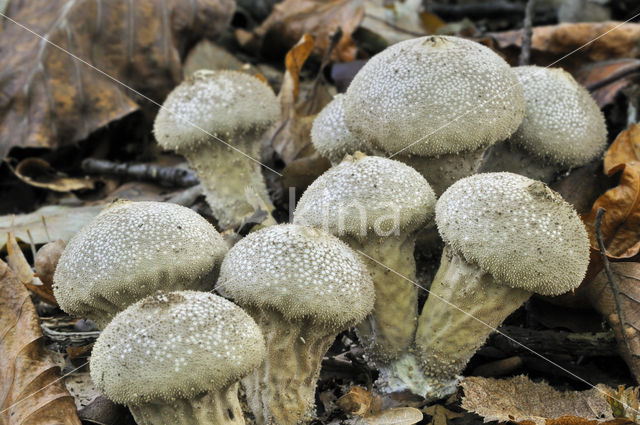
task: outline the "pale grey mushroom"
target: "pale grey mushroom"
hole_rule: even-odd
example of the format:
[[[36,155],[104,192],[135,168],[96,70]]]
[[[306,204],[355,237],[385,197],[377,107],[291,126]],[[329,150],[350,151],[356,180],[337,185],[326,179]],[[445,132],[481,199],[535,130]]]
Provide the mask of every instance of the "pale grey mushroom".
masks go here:
[[[472,176],[458,181],[443,194],[436,204],[436,224],[445,244],[440,267],[432,283],[429,295],[419,319],[415,340],[415,357],[406,356],[402,365],[404,371],[418,370],[423,374],[406,372],[406,387],[417,394],[431,398],[443,397],[455,391],[459,375],[475,352],[495,328],[533,294],[557,295],[576,289],[584,278],[589,261],[589,243],[585,227],[573,207],[543,183],[513,173],[487,173]]]
[[[236,227],[255,212],[255,205],[248,200],[257,196],[269,211],[273,209],[262,174],[260,162],[262,146],[260,138],[280,118],[280,105],[270,87],[255,77],[237,71],[219,71],[199,70],[189,77],[172,91],[165,101],[154,122],[154,135],[162,148],[173,150],[185,156],[203,185],[206,199],[222,229]]]
[[[427,36],[394,44],[372,58],[358,73],[349,86],[344,101],[345,123],[354,136],[378,148],[393,158],[406,163],[420,172],[438,195],[458,179],[475,173],[485,150],[491,145],[509,137],[521,124],[525,107],[522,89],[513,71],[502,58],[485,46],[463,38],[444,36]]]
[[[514,67],[518,80],[522,83],[526,104],[525,116],[517,131],[507,140],[493,146],[489,149],[481,167],[482,172],[501,171],[508,171],[549,183],[559,174],[573,168],[582,166],[599,157],[605,149],[607,140],[607,130],[603,114],[587,90],[574,80],[570,74],[559,68],[546,68],[535,66]]]
[[[344,94],[337,94],[331,102],[324,107],[314,120],[311,131],[311,140],[317,151],[334,165],[338,163],[348,154],[353,154],[358,151],[368,154],[374,153],[374,149],[362,139],[355,137],[346,126],[344,119],[344,108],[343,104],[344,98]]]
[[[224,424],[243,425],[245,421],[237,396],[239,380],[253,371],[262,363],[265,353],[263,337],[257,325],[243,310],[224,298],[206,292],[190,291],[160,292],[139,301],[117,315],[101,334],[93,349],[90,364],[91,376],[98,389],[114,402],[128,405],[138,425],[219,425]]]
[[[294,223],[321,228],[339,237],[356,251],[363,254],[363,259],[373,280],[376,293],[376,302],[372,314],[356,328],[368,356],[379,369],[386,369],[387,364],[394,361],[411,346],[417,325],[418,305],[418,289],[411,281],[415,280],[416,268],[414,257],[415,236],[418,230],[433,222],[436,199],[432,189],[424,178],[416,171],[403,163],[385,158],[366,156],[358,152],[355,156],[348,156],[339,164],[331,168],[312,183],[301,197],[294,215]]]
[[[291,224],[271,226],[250,234],[235,245],[229,252],[223,263],[217,290],[243,307],[257,322],[265,337],[267,348],[266,359],[261,367],[243,381],[249,403],[258,424],[294,425],[310,422],[315,412],[315,390],[323,356],[339,333],[363,320],[373,308],[375,298],[373,284],[364,265],[350,248],[337,238],[318,229]]]
[[[209,290],[214,287],[227,246],[215,228],[202,217],[190,209],[175,204],[156,202],[140,202],[118,201],[106,208],[92,221],[85,226],[70,240],[60,258],[54,276],[54,294],[61,308],[73,316],[91,318],[103,329],[114,315],[139,300],[159,290],[171,291],[184,289]]]

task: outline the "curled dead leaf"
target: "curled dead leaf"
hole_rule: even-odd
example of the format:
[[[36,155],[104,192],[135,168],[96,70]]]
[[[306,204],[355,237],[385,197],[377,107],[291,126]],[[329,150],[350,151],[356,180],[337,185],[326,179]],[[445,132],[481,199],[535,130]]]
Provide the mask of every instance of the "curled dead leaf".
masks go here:
[[[12,167],[12,172],[22,181],[32,186],[48,189],[60,192],[66,192],[85,189],[93,189],[95,184],[94,180],[86,178],[77,178],[69,177],[53,168],[49,163],[39,158],[32,158],[21,160],[14,169]]]
[[[617,96],[622,90],[630,85],[634,77],[640,73],[640,59],[623,58],[588,64],[580,68],[574,75],[577,81],[591,91],[593,97],[600,108],[612,104]],[[603,86],[601,85],[609,81],[613,81]],[[598,86],[603,87],[592,90]]]
[[[506,379],[501,379],[474,377],[466,377],[461,384],[465,394],[462,400],[462,407],[466,410],[480,415],[487,421],[516,422],[520,424],[537,425],[567,425],[571,424],[580,425],[593,425],[597,424],[618,425],[632,423],[627,419],[616,419],[607,398],[607,390],[611,389],[600,385],[595,388],[587,391],[559,391],[544,382],[535,383],[521,375]]]
[[[381,399],[371,391],[359,386],[353,386],[348,393],[340,397],[336,402],[337,405],[346,412],[350,414],[362,416],[375,413],[379,413],[381,410]]]
[[[44,347],[38,318],[35,309],[27,291],[17,279],[6,263],[0,261],[0,305],[2,309],[0,316],[0,424],[7,425],[81,425],[73,399],[60,379],[59,370]]]

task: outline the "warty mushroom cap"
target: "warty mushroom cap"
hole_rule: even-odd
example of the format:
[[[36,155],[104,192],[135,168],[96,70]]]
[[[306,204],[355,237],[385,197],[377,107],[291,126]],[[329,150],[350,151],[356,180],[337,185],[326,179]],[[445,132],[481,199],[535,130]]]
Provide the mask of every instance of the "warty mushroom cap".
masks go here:
[[[558,295],[574,289],[583,281],[589,260],[589,243],[585,227],[572,206],[563,200],[561,196],[543,183],[511,172],[477,174],[458,181],[443,194],[436,204],[436,224],[444,242],[470,262],[492,275],[497,282],[543,295]]]
[[[179,151],[190,148],[199,143],[221,143],[210,138],[203,130],[231,144],[235,136],[250,132],[260,132],[266,130],[280,118],[280,105],[270,87],[255,77],[236,71],[221,71],[199,70],[176,87],[168,96],[156,117],[154,124],[154,133],[157,141],[163,148]]]
[[[428,36],[396,43],[375,56],[356,74],[348,89],[344,102],[346,124],[353,134],[389,153],[413,154],[430,157],[480,149],[507,138],[518,128],[524,114],[525,105],[522,89],[511,68],[502,58],[485,46],[469,40],[448,36]]]
[[[269,227],[250,234],[239,242],[230,250],[222,264],[217,290],[223,295],[237,301],[241,305],[249,305],[258,308],[270,308],[280,312],[288,320],[307,318],[314,321],[337,327],[354,324],[363,320],[373,307],[375,294],[372,281],[364,265],[353,251],[339,239],[318,229],[292,224],[284,224]]]
[[[54,276],[54,294],[62,309],[73,315],[88,317],[98,321],[100,326],[106,325],[108,318],[129,305],[159,290],[200,289],[213,289],[222,260],[228,248],[221,236],[212,225],[191,209],[170,203],[118,201],[105,209],[92,221],[82,228],[69,242],[60,258]],[[106,305],[115,311],[97,312],[97,306]]]
[[[206,292],[190,291],[180,291],[167,293],[160,292],[137,302],[118,314],[100,335],[92,351],[90,367],[92,380],[107,397],[117,403],[132,405],[155,401],[169,401],[173,398],[191,398],[203,392],[221,389],[245,376],[262,363],[265,353],[265,347],[261,331],[251,317],[240,308],[224,298]]]
[[[522,83],[526,105],[525,116],[519,128],[511,137],[510,142],[536,157],[565,167],[572,168],[584,165],[594,159],[605,150],[607,139],[607,130],[603,114],[587,90],[574,80],[570,74],[559,68],[546,68],[535,66],[523,66],[514,68],[518,80]]]
[[[344,98],[344,94],[337,94],[331,102],[324,107],[314,120],[311,131],[311,141],[318,152],[333,163],[338,163],[348,154],[352,154],[358,151],[366,153],[371,153],[371,147],[364,141],[354,136],[346,126],[344,119],[344,108],[343,104]]]
[[[387,232],[392,229],[383,228],[385,220],[397,225],[397,231],[410,232],[422,226],[433,217],[436,200],[435,195],[428,182],[414,169],[400,162],[386,158],[357,154],[353,157],[349,156],[316,179],[305,191],[298,204],[294,217],[294,223],[322,228],[336,235],[345,234],[358,237],[374,228]]]

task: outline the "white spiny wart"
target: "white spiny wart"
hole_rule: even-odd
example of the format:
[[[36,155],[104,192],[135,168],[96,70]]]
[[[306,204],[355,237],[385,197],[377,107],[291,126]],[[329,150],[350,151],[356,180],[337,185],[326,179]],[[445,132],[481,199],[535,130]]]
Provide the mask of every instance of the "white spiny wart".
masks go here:
[[[99,326],[104,327],[115,314],[135,302],[159,290],[199,289],[208,290],[214,286],[222,259],[228,249],[221,236],[210,223],[190,209],[170,203],[118,201],[108,207],[74,236],[66,247],[60,259],[54,275],[54,293],[62,309],[75,316],[92,318]]]
[[[237,381],[259,366],[264,357],[265,349],[262,335],[256,323],[241,309],[226,299],[206,292],[190,291],[154,294],[132,305],[117,315],[101,334],[94,347],[91,358],[91,373],[94,384],[111,400],[129,406],[139,424],[177,423],[181,425],[210,425],[222,423],[244,424],[237,398]],[[197,407],[198,413],[194,415],[192,407]],[[160,404],[169,407],[157,409]]]

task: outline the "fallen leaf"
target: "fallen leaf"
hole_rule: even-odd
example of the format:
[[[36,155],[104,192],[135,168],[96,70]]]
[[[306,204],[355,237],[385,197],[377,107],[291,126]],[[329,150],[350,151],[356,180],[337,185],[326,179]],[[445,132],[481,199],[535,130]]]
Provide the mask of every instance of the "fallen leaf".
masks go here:
[[[623,386],[619,386],[617,390],[607,391],[608,396],[607,398],[609,403],[612,408],[614,416],[618,418],[630,418],[634,423],[638,423],[638,417],[640,413],[639,388],[640,387],[631,388],[627,388]]]
[[[293,46],[305,34],[310,34],[316,42],[313,51],[314,57],[320,61],[331,47],[331,36],[339,27],[342,31],[342,36],[337,45],[331,52],[331,60],[344,61],[355,60],[357,48],[350,35],[357,29],[364,16],[364,9],[363,0],[285,0],[275,6],[268,18],[251,34],[247,34],[238,41],[243,45],[255,51],[262,51],[264,55],[273,56],[279,52],[283,54]]]
[[[618,350],[638,382],[640,382],[640,263],[632,262],[620,262],[618,263],[610,263],[610,268],[616,282],[620,295],[618,301],[622,318],[619,317],[613,291],[605,271],[601,271],[585,288],[592,305],[607,321],[613,330],[618,344]]]
[[[0,318],[0,425],[81,425],[73,399],[60,379],[59,370],[44,347],[37,314],[27,291],[12,273],[7,264],[0,260],[0,304],[2,311]]]
[[[432,417],[428,425],[447,425],[447,419],[452,419],[459,418],[464,416],[463,414],[454,412],[440,405],[432,405],[422,410],[423,413]]]
[[[588,89],[615,75],[623,75],[632,70],[637,70],[640,65],[640,59],[617,59],[588,64],[580,68],[574,75],[577,81]],[[635,74],[621,78],[590,93],[600,108],[612,104],[620,92],[631,84]]]
[[[371,391],[359,386],[353,386],[348,393],[340,397],[336,402],[337,405],[346,412],[350,414],[362,416],[374,413],[379,413],[381,410],[381,399]]]
[[[76,190],[89,189],[93,189],[95,185],[95,181],[87,178],[73,178],[57,171],[47,162],[39,158],[25,158],[13,168],[11,170],[20,180],[32,186],[51,190],[59,192],[68,192]]]
[[[7,241],[8,233],[12,232],[17,240],[29,241],[27,230],[29,230],[36,245],[44,244],[59,239],[68,242],[83,226],[94,218],[104,208],[105,204],[77,207],[71,207],[56,205],[45,206],[31,213],[18,215],[11,215],[0,216],[0,243]],[[46,222],[46,230],[42,220]]]
[[[187,2],[179,0],[156,1],[152,0],[104,0],[90,1],[45,0],[41,1],[11,1],[7,13],[10,18],[45,37],[47,42],[6,19],[0,45],[0,157],[4,159],[13,147],[56,147],[73,144],[86,138],[92,132],[139,109],[140,105],[149,107],[148,103],[139,104],[137,95],[81,61],[86,62],[157,102],[161,102],[182,77],[181,60],[187,46],[199,38],[215,36],[225,30],[232,16],[235,2],[231,0],[203,0]],[[59,46],[73,54],[76,58],[54,46]]]
[[[568,56],[554,66],[560,66],[569,70],[576,70],[585,63],[599,62],[612,59],[631,58],[640,58],[640,23],[602,22],[564,23],[556,25],[534,27],[532,35],[531,63],[545,67],[577,49],[579,53]],[[489,33],[490,44],[506,56],[507,61],[516,66],[522,42],[522,30],[514,30],[496,33]]]
[[[597,199],[589,213],[583,216],[591,242],[592,260],[590,275],[594,276],[600,269],[601,265],[595,233],[595,218],[598,209],[602,207],[607,211],[603,217],[601,228],[607,256],[612,259],[625,259],[633,257],[640,252],[640,241],[637,236],[640,232],[640,162],[637,157],[640,150],[640,124],[632,124],[628,129],[620,133],[607,152],[604,161],[604,171],[609,177],[621,171],[620,179],[617,186],[609,190]]]
[[[522,424],[549,425],[551,424],[576,425],[598,424],[619,425],[631,423],[628,419],[615,419],[611,408],[608,402],[606,391],[611,389],[600,385],[593,389],[585,391],[559,391],[544,382],[534,383],[525,376],[521,375],[506,379],[501,379],[474,377],[467,377],[461,383],[464,393],[462,400],[462,407],[466,410],[477,414],[483,417],[485,421],[516,422]]]
[[[353,422],[354,425],[410,425],[419,422],[423,419],[423,414],[419,409],[411,407],[398,407],[384,410],[384,411],[368,416],[356,418]]]
[[[239,70],[245,64],[222,47],[205,38],[195,45],[189,52],[183,64],[183,75],[186,77],[201,69],[220,70]]]

